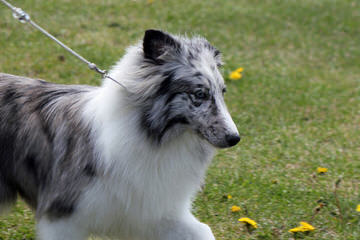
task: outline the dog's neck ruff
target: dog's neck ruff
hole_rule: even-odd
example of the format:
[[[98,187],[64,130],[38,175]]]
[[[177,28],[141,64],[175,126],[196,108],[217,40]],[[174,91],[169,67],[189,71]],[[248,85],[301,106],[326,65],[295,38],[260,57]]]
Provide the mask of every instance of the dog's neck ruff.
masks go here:
[[[118,197],[117,192],[111,191],[114,196],[110,199],[120,199],[127,198],[123,205],[119,206],[118,212],[113,209],[108,213],[104,213],[108,217],[116,219],[120,217],[129,219],[136,215],[136,224],[146,224],[147,219],[160,219],[167,213],[171,213],[175,216],[181,214],[182,209],[191,209],[190,200],[196,193],[204,177],[206,169],[214,153],[214,148],[190,131],[186,131],[177,137],[161,145],[155,146],[151,143],[139,125],[140,117],[138,106],[129,104],[127,93],[113,86],[110,81],[95,91],[92,99],[87,106],[86,115],[94,121],[96,143],[94,148],[101,156],[102,161],[100,166],[103,170],[103,180],[96,189],[104,189],[100,191],[107,191],[109,185],[117,189],[124,189]],[[95,191],[96,196],[105,196],[110,193],[103,194]],[[110,201],[108,197],[103,199],[99,197],[99,201]],[[163,193],[167,193],[166,200],[161,198]],[[144,223],[138,223],[140,218]],[[142,206],[140,210],[137,206]]]

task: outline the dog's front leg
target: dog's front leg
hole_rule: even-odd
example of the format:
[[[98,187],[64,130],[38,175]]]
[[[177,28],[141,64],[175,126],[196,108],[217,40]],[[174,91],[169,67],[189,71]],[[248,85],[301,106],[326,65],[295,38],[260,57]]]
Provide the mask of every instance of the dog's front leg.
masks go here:
[[[216,240],[209,226],[205,224],[198,221],[193,215],[190,214],[185,218],[177,220],[163,220],[159,227],[158,231],[158,235],[157,239],[162,240]]]
[[[40,219],[37,225],[37,235],[39,240],[84,240],[88,237],[86,232],[78,226],[69,218],[64,219],[50,220],[44,217]]]

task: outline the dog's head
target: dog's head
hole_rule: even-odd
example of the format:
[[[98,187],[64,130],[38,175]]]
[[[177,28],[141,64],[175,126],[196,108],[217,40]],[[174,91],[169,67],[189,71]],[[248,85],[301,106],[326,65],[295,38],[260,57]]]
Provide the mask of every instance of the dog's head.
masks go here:
[[[197,37],[191,39],[172,35],[156,30],[147,30],[143,40],[139,74],[143,76],[142,89],[137,91],[136,101],[141,102],[142,110],[141,124],[145,129],[149,137],[160,143],[172,135],[177,134],[189,129],[216,147],[223,148],[230,147],[238,143],[240,139],[238,131],[228,111],[224,101],[224,94],[226,90],[224,81],[218,69],[222,65],[220,52],[203,38]]]

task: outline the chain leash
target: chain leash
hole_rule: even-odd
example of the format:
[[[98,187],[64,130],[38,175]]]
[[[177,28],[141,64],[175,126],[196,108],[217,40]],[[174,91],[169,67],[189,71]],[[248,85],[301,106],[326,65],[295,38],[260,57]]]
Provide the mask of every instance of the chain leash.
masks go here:
[[[35,28],[62,47],[87,65],[89,69],[94,71],[102,75],[103,78],[107,78],[118,84],[120,86],[127,90],[127,88],[121,83],[109,75],[106,70],[103,70],[99,68],[96,64],[89,61],[73,50],[48,32],[33,21],[31,19],[29,14],[28,14],[20,8],[15,7],[8,2],[4,0],[0,0],[2,3],[12,10],[13,14],[13,17],[17,19],[22,23],[28,23]]]

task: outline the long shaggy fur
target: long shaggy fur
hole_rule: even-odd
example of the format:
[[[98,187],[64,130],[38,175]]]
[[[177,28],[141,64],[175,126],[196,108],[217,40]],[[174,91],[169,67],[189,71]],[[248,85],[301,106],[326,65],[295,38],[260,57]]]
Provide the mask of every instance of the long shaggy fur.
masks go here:
[[[0,73],[0,210],[14,202],[18,194],[35,210],[38,221],[38,237],[42,240],[82,240],[92,235],[127,240],[211,240],[215,239],[209,227],[196,219],[191,213],[191,202],[203,180],[204,175],[216,147],[229,147],[235,145],[240,139],[236,128],[226,108],[223,98],[225,86],[217,67],[221,64],[220,53],[203,38],[197,37],[191,39],[172,35],[157,30],[147,30],[143,42],[129,48],[126,54],[113,68],[110,74],[126,86],[127,91],[107,79],[101,87],[62,85]]]

